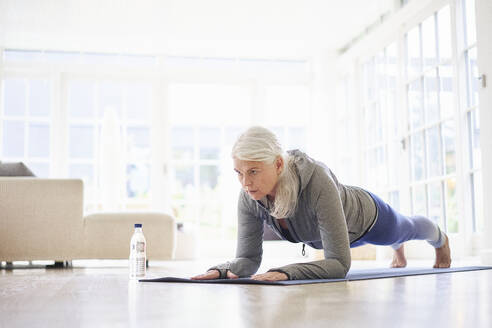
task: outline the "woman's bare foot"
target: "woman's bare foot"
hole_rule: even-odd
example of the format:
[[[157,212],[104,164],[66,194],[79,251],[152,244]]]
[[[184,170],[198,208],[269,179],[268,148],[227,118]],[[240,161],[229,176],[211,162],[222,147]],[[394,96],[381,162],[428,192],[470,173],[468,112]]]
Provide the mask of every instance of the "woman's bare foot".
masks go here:
[[[433,267],[436,268],[449,268],[451,264],[451,259],[449,243],[449,238],[444,234],[446,240],[443,246],[435,249],[436,255],[436,259],[435,263]]]
[[[393,259],[391,264],[390,267],[393,268],[402,268],[406,267],[407,263],[406,258],[404,252],[404,246],[402,243],[401,247],[394,251]]]

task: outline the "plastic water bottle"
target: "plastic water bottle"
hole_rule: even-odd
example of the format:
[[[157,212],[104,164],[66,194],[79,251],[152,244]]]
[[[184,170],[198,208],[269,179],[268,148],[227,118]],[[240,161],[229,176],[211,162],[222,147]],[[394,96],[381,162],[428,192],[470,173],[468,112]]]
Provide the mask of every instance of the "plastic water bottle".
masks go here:
[[[130,247],[129,266],[130,275],[130,279],[137,279],[145,277],[146,271],[146,240],[143,233],[142,228],[142,224],[134,224],[135,230],[133,235],[131,239]]]

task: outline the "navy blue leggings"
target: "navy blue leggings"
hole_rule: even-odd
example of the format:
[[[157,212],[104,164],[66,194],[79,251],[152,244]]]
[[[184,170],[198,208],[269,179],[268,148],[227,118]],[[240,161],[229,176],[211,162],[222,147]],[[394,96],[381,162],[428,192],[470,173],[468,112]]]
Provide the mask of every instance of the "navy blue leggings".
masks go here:
[[[438,226],[426,217],[420,216],[405,216],[399,213],[377,196],[368,192],[376,203],[377,211],[376,221],[372,228],[367,232],[358,240],[352,243],[350,247],[357,247],[365,244],[384,245],[389,245],[396,249],[400,247],[403,242],[410,240],[427,240],[433,247],[438,248],[444,244],[445,240]]]

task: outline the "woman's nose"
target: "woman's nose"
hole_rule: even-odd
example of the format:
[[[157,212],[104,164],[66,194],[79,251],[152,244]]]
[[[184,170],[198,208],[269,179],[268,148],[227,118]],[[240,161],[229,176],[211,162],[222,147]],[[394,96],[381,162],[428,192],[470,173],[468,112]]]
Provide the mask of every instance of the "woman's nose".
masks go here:
[[[242,182],[243,186],[247,186],[251,184],[251,180],[246,177],[243,177]]]

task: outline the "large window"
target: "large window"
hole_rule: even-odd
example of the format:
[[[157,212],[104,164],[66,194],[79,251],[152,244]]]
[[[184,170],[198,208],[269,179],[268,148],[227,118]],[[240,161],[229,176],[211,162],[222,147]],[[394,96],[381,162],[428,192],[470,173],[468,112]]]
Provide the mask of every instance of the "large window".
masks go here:
[[[355,99],[359,99],[354,96],[354,79],[353,74],[348,73],[342,78],[342,82],[337,85],[336,95],[337,105],[336,122],[339,129],[338,134],[343,142],[336,143],[337,160],[336,167],[333,168],[339,180],[345,184],[358,184],[357,174],[358,168],[357,154],[358,150],[357,146],[360,137],[358,129],[358,119]]]
[[[388,167],[399,167],[399,161],[401,151],[399,138],[400,116],[396,102],[398,67],[397,43],[392,43],[364,64],[362,69],[363,83],[362,110],[365,123],[364,153],[366,166],[365,175],[367,177],[366,184],[386,198],[396,209],[400,207],[400,195],[399,191],[400,183],[398,170],[388,170]]]
[[[269,127],[277,133],[285,149],[306,149],[308,141],[307,127],[310,123],[310,65],[304,60],[181,57],[177,56],[148,56],[6,49],[2,54],[0,129],[0,157],[2,161],[23,161],[40,177],[65,178],[81,178],[84,182],[85,212],[108,210],[170,210],[179,222],[193,223],[204,240],[234,239],[237,222],[237,201],[240,185],[234,173],[230,154],[233,142],[248,126],[257,124]]]
[[[180,221],[193,223],[198,226],[204,235],[211,239],[225,238],[232,239],[236,236],[236,217],[237,201],[240,185],[234,173],[231,152],[234,141],[250,124],[260,124],[270,127],[279,137],[285,149],[306,149],[307,141],[307,129],[309,110],[303,111],[305,115],[299,116],[299,108],[309,109],[309,89],[304,86],[254,86],[254,94],[261,95],[255,99],[263,104],[258,110],[252,110],[253,95],[250,87],[241,85],[201,84],[172,84],[169,88],[169,95],[171,143],[171,188],[173,213]]]
[[[474,0],[461,0],[442,7],[408,30],[392,43],[374,55],[362,61],[360,82],[362,89],[361,113],[365,124],[363,146],[365,162],[365,181],[368,187],[378,192],[397,209],[401,203],[408,204],[405,208],[414,215],[426,215],[446,231],[452,233],[461,233],[465,230],[463,217],[470,218],[474,232],[483,228],[483,219],[475,209],[481,206],[480,136],[474,5]]]
[[[84,180],[86,195],[86,208],[101,209],[108,205],[104,203],[108,194],[115,198],[116,206],[126,204],[126,208],[136,209],[148,207],[150,200],[150,161],[151,147],[150,132],[151,128],[150,123],[152,103],[152,86],[149,82],[107,80],[82,78],[69,78],[68,83],[68,154],[69,176],[73,178],[80,178]],[[116,175],[116,180],[108,178],[108,175]]]
[[[50,177],[50,158],[52,151],[51,123],[52,85],[49,79],[45,77],[18,75],[8,75],[2,78],[2,89],[3,99],[0,111],[0,119],[1,125],[0,129],[1,151],[3,161],[23,161],[29,166],[36,176],[43,177]]]
[[[230,154],[232,143],[250,122],[251,108],[251,96],[248,88],[240,86],[205,84],[172,84],[169,88],[169,99],[171,135],[171,188],[173,213],[180,221],[196,223],[209,239],[235,236],[236,218],[234,208],[239,190],[239,185],[232,174],[233,170]]]
[[[453,64],[451,37],[451,19],[449,6],[445,6],[412,29],[405,35],[406,63],[406,80],[408,119],[408,138],[410,146],[410,185],[412,213],[416,215],[425,215],[449,232],[458,232],[459,227],[458,222],[456,192],[456,154],[455,143],[456,127],[453,84]]]

